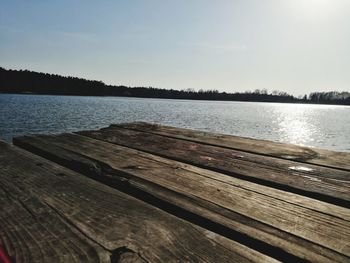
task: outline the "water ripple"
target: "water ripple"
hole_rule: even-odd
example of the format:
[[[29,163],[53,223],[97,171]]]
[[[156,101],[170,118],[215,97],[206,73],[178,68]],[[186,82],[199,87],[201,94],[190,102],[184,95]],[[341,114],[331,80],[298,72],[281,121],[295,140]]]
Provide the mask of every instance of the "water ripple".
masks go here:
[[[103,97],[55,96],[17,95],[0,94],[0,138],[10,141],[15,136],[37,133],[51,133],[70,132],[87,129],[98,129],[114,123],[143,121],[208,131],[296,144],[340,151],[350,151],[350,107],[343,106],[286,104],[272,103],[233,102],[211,101],[196,101]]]

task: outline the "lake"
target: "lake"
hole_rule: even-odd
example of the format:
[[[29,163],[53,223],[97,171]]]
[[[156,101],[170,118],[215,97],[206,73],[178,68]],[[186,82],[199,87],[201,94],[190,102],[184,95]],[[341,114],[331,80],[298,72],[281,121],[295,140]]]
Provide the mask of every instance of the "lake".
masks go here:
[[[344,106],[269,103],[206,101],[153,99],[114,97],[51,96],[45,95],[22,95],[0,94],[0,138],[9,142],[16,136],[39,133],[53,133],[70,132],[89,129],[96,129],[108,126],[113,123],[141,121],[227,134],[289,143],[340,151],[350,152],[350,107]]]

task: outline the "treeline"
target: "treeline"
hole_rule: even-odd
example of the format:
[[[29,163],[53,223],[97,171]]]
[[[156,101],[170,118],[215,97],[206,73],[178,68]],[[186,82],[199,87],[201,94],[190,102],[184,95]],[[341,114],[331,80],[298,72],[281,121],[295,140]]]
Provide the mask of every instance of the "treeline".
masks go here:
[[[329,92],[314,92],[310,94],[308,98],[310,102],[316,103],[341,104],[346,105],[350,105],[350,93],[348,92],[342,92],[333,91]]]
[[[131,97],[154,98],[181,99],[208,100],[244,101],[265,102],[318,103],[339,104],[350,105],[350,93],[346,92],[313,92],[309,96],[305,95],[297,98],[285,92],[279,91],[268,92],[266,89],[252,91],[232,93],[220,92],[217,90],[201,90],[196,91],[193,89],[182,90],[164,89],[149,87],[132,87],[107,85],[101,81],[96,81],[73,77],[66,77],[54,74],[42,73],[25,70],[8,70],[0,67],[0,93],[27,93],[57,95],[73,95],[96,96],[124,96]]]

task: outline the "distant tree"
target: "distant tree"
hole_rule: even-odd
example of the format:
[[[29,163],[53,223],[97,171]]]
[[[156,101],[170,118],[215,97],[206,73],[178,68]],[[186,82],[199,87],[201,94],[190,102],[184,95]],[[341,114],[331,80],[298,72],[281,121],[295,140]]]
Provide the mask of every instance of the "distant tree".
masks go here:
[[[0,67],[0,92],[7,93],[23,93],[46,94],[64,95],[109,96],[126,96],[150,98],[186,99],[209,100],[253,101],[272,102],[292,102],[315,103],[326,103],[350,105],[350,93],[333,91],[329,92],[314,92],[297,98],[283,91],[274,90],[270,93],[265,89],[257,89],[253,91],[238,92],[234,93],[220,92],[216,89],[206,90],[200,89],[197,91],[191,88],[183,90],[163,89],[151,87],[134,87],[107,85],[101,81],[89,80],[70,76],[66,77],[55,74],[42,73],[25,70],[13,70]]]

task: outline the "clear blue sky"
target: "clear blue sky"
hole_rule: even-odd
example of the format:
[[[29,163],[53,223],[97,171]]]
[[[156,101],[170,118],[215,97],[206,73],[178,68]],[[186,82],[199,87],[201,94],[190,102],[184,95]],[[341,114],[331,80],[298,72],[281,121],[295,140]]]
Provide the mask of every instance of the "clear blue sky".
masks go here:
[[[59,0],[55,1],[39,0],[24,1],[10,0],[0,0],[0,66],[7,68],[26,69],[101,80],[108,84],[121,84],[133,86],[150,86],[179,89],[216,89],[230,92],[260,89],[281,90],[297,95],[317,91],[337,90],[342,91],[350,91],[350,0],[167,0],[131,0],[119,1]]]

